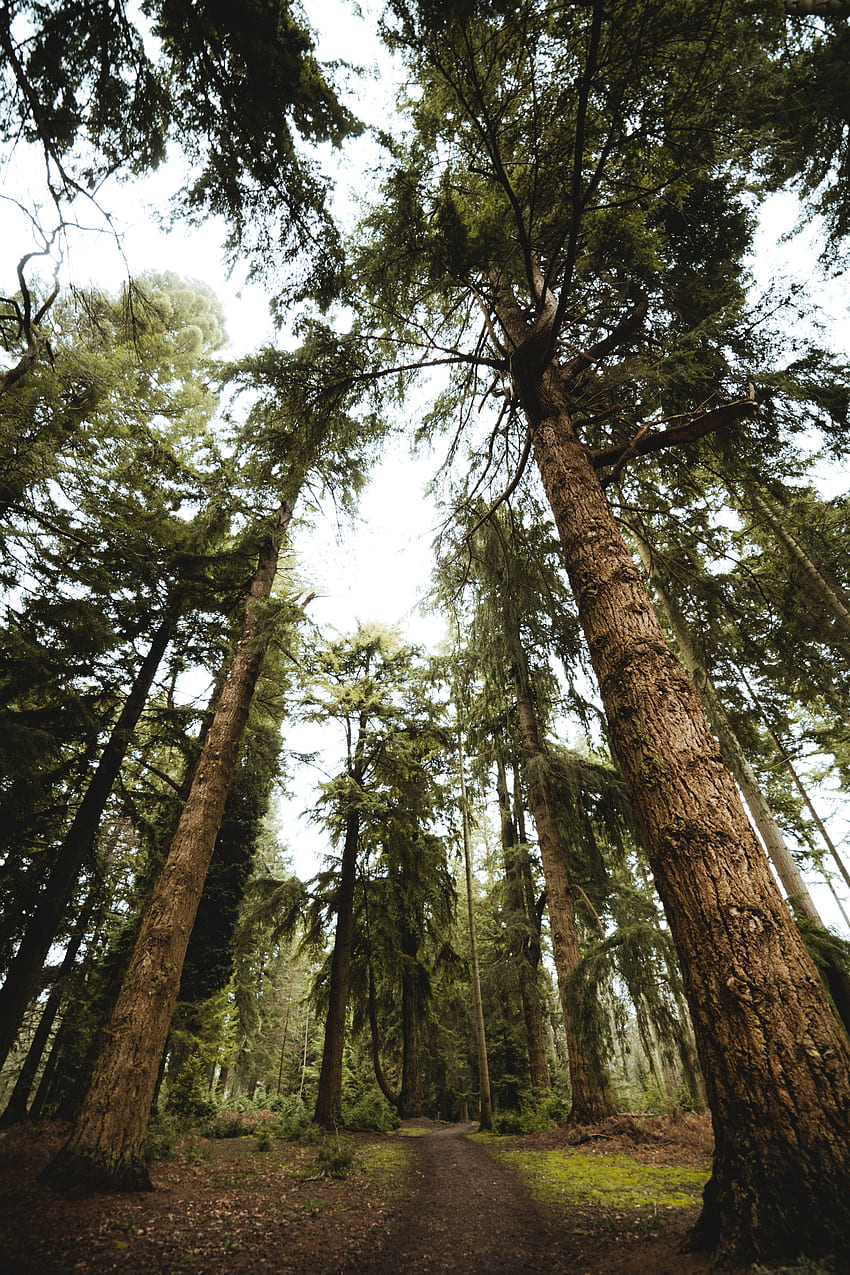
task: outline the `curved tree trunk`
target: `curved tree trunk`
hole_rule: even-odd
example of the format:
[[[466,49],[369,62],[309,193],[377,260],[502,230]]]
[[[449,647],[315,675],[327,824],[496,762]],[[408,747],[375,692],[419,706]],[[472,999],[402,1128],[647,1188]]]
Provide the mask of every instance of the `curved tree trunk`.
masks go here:
[[[541,343],[503,291],[499,295],[499,316],[515,351],[512,361],[515,388],[527,416],[538,468],[556,520],[571,584],[607,715],[612,745],[627,784],[679,956],[714,1124],[715,1162],[693,1238],[694,1245],[751,1258],[844,1251],[850,1224],[850,1049],[788,909],[784,905],[707,723],[697,692],[665,641],[637,567],[624,544],[587,451],[576,436],[558,367],[535,362]]]
[[[380,1059],[380,1040],[375,999],[374,976],[370,960],[368,976],[368,1011],[373,1068],[377,1084],[387,1102],[400,1110],[400,1095],[393,1090],[383,1069]]]
[[[79,1111],[71,1137],[41,1177],[51,1185],[126,1190],[152,1189],[142,1152],[160,1066],[177,997],[183,961],[223,813],[262,660],[263,602],[269,597],[277,568],[280,546],[292,512],[282,505],[263,544],[248,598],[241,637],[203,746],[189,795],[165,863],[140,926],[133,953],[94,1068],[91,1084]]]

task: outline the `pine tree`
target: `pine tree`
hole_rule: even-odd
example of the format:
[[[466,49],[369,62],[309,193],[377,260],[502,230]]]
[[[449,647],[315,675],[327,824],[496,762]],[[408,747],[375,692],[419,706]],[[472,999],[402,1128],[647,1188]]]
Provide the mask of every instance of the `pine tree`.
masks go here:
[[[661,3],[551,12],[532,2],[506,13],[501,5],[475,5],[461,20],[432,5],[417,7],[396,0],[391,38],[414,66],[421,92],[412,109],[417,132],[387,186],[362,261],[380,319],[415,347],[431,323],[443,323],[438,346],[502,385],[527,456],[532,453],[558,528],[565,564],[608,720],[611,742],[630,795],[678,952],[715,1127],[715,1161],[694,1243],[743,1256],[821,1253],[840,1246],[850,1224],[842,1183],[850,1168],[848,1048],[790,916],[781,901],[688,677],[669,649],[607,501],[599,472],[610,482],[634,456],[692,442],[756,411],[756,395],[735,383],[722,345],[729,315],[742,309],[738,256],[748,246],[747,219],[738,200],[726,122],[739,78],[764,57],[755,31],[719,24],[713,6],[683,10]],[[652,431],[650,413],[629,379],[646,358],[663,370],[665,391],[686,424]],[[676,314],[665,281],[681,265],[695,271],[688,309]],[[405,218],[407,252],[386,232],[399,215]],[[707,234],[698,238],[689,230],[700,209]],[[393,244],[392,260],[374,240],[381,230]],[[483,315],[483,332],[470,331],[474,312]],[[789,1116],[783,1096],[796,1094],[796,1110]],[[408,324],[392,322],[408,306]]]

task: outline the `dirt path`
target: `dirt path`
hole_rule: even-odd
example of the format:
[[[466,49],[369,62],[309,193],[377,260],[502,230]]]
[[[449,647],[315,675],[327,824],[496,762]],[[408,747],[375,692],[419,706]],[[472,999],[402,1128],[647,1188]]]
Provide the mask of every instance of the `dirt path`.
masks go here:
[[[477,1127],[471,1124],[453,1126],[415,1139],[415,1174],[419,1184],[402,1221],[377,1252],[359,1256],[341,1268],[340,1275],[376,1275],[462,1272],[480,1275],[522,1275],[543,1272],[554,1275],[576,1269],[567,1261],[562,1238],[547,1225],[516,1176],[493,1160],[482,1147],[463,1137]]]

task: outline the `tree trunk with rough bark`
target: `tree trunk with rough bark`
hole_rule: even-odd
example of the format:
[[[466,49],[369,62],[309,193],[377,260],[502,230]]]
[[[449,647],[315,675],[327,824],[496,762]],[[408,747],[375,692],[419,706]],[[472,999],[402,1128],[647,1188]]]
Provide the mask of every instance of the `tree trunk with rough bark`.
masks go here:
[[[643,564],[675,640],[685,667],[699,692],[710,723],[719,742],[724,759],[738,785],[792,910],[808,920],[821,931],[827,930],[823,920],[775,820],[759,782],[742,748],[704,662],[698,654],[680,610],[654,569],[650,548],[631,526]],[[845,968],[836,960],[825,957],[824,980],[845,1030],[850,1034],[850,979]]]
[[[47,1183],[60,1187],[82,1186],[91,1189],[136,1190],[152,1189],[143,1153],[146,1130],[177,995],[185,953],[224,810],[263,657],[263,604],[269,597],[277,569],[280,546],[292,513],[288,506],[282,505],[262,546],[248,598],[241,636],[199,759],[191,789],[166,860],[141,923],[133,953],[95,1065],[93,1076],[70,1138],[41,1176]]]
[[[850,1050],[789,911],[780,896],[705,717],[697,692],[665,641],[637,567],[622,539],[587,451],[575,433],[561,374],[555,362],[541,365],[538,351],[549,349],[502,290],[498,315],[512,345],[514,386],[528,420],[536,461],[558,528],[570,581],[607,715],[611,741],[632,800],[679,957],[714,1124],[715,1154],[702,1212],[692,1236],[694,1246],[747,1258],[845,1252],[850,1222]]]

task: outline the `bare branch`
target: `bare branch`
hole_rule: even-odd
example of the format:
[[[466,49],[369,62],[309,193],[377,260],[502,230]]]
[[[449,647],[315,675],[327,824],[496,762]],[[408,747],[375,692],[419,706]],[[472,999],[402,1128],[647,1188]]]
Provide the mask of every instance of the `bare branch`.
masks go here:
[[[616,468],[603,481],[603,486],[609,484],[628,461],[636,456],[664,450],[678,444],[695,441],[715,431],[724,425],[745,415],[752,415],[757,411],[759,405],[755,395],[754,385],[749,384],[747,397],[735,400],[693,419],[687,424],[654,434],[648,433],[646,427],[638,432],[629,443],[615,447],[588,452],[594,468],[599,469],[612,465]]]

